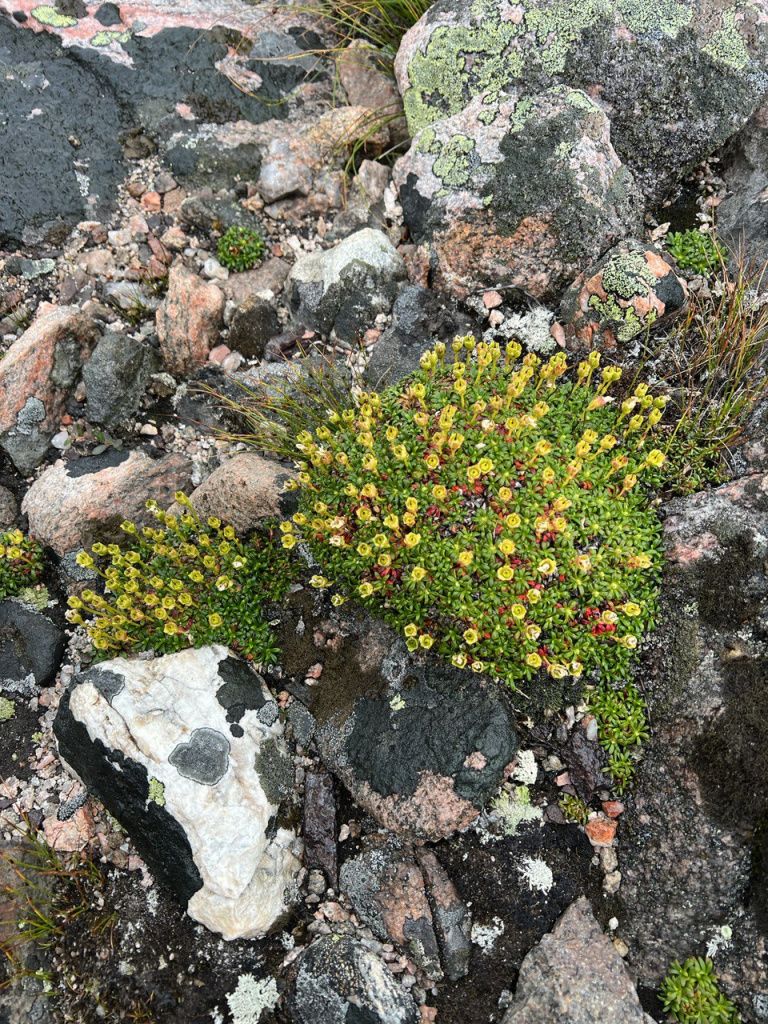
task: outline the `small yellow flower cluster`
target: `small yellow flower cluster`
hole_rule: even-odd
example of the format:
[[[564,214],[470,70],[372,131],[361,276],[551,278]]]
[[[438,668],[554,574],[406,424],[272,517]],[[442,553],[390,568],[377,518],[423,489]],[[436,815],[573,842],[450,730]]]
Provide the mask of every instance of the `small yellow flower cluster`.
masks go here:
[[[0,533],[0,600],[20,593],[23,589],[37,583],[42,572],[42,549],[38,543],[25,535],[18,529]]]
[[[152,650],[159,654],[216,642],[226,644],[263,663],[275,655],[268,627],[259,612],[263,603],[283,596],[289,577],[286,555],[271,556],[265,545],[256,539],[246,544],[237,538],[234,528],[211,516],[203,523],[185,494],[178,492],[175,497],[184,510],[179,517],[160,510],[154,502],[147,503],[158,525],[139,528],[129,520],[120,525],[127,538],[125,545],[95,543],[90,552],[80,551],[76,560],[80,566],[95,570],[103,581],[104,595],[89,589],[69,598],[67,617],[72,624],[86,626],[95,650],[102,652]]]
[[[410,650],[436,648],[458,667],[494,673],[513,685],[542,671],[554,679],[575,678],[596,667],[620,671],[655,616],[661,531],[641,481],[653,485],[666,457],[652,442],[666,404],[641,384],[619,402],[608,393],[622,375],[617,367],[600,368],[600,353],[592,353],[570,374],[563,352],[545,362],[512,343],[505,348],[466,337],[423,354],[420,371],[381,394],[363,394],[356,408],[330,414],[326,426],[298,437],[300,510],[282,529],[286,549],[305,541],[323,569],[322,584],[378,606],[389,620],[402,628]]]

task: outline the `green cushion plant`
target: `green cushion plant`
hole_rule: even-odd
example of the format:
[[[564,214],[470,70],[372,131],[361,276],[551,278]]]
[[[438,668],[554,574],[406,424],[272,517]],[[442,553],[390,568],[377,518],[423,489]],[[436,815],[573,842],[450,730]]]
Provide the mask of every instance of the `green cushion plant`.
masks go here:
[[[154,502],[147,503],[158,525],[139,527],[130,521],[121,524],[127,540],[122,544],[94,544],[90,553],[83,551],[76,557],[80,566],[95,569],[104,581],[104,596],[88,589],[69,599],[68,620],[85,627],[96,649],[103,657],[151,650],[159,655],[220,642],[259,664],[273,664],[278,653],[264,611],[266,603],[283,598],[291,579],[290,560],[277,544],[270,543],[271,529],[246,541],[238,539],[233,528],[214,517],[201,521],[187,497],[180,491],[175,500],[184,507],[180,517],[161,511]]]
[[[720,991],[711,959],[697,957],[688,959],[682,964],[675,960],[661,986],[660,993],[665,1011],[681,1024],[737,1024],[741,1019],[734,1004]]]
[[[323,571],[311,580],[316,587],[336,587],[335,604],[353,596],[381,613],[404,633],[410,650],[434,648],[458,667],[489,672],[515,687],[541,673],[560,680],[598,668],[610,679],[622,678],[642,635],[655,621],[661,552],[661,529],[644,484],[657,483],[665,455],[652,444],[665,399],[652,397],[643,383],[624,401],[613,401],[608,392],[622,374],[616,366],[599,371],[600,355],[592,352],[568,380],[566,357],[560,352],[545,363],[511,343],[506,350],[466,337],[453,341],[453,362],[442,343],[422,356],[420,371],[380,394],[364,394],[356,408],[330,413],[325,425],[298,435],[300,511],[281,528],[286,549],[304,540]]]
[[[217,247],[217,257],[220,264],[231,271],[240,272],[249,270],[260,262],[265,252],[265,244],[261,235],[255,230],[240,226],[232,226],[219,239]]]
[[[687,270],[702,275],[710,275],[720,268],[723,262],[725,255],[721,247],[711,233],[705,233],[692,229],[686,231],[670,233],[666,239],[666,248],[676,261],[680,270]]]
[[[43,567],[42,548],[37,542],[26,536],[19,529],[0,533],[0,600],[20,594],[24,589],[33,585],[40,579]]]

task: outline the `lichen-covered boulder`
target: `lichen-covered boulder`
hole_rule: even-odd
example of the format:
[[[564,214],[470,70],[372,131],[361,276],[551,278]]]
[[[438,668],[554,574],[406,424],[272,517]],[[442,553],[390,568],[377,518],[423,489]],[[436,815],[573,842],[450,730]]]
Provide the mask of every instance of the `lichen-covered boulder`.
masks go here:
[[[291,789],[293,776],[277,706],[262,679],[224,647],[214,646],[149,660],[112,659],[74,677],[60,704],[54,727],[62,758],[125,828],[155,877],[173,891],[192,917],[227,939],[261,937],[284,918],[295,894],[301,847],[293,830],[280,821],[281,806]]]
[[[768,80],[765,61],[768,32],[765,3],[740,0],[494,0],[438,0],[404,37],[396,61],[396,73],[411,134],[463,111],[474,98],[482,99],[484,123],[492,122],[509,95],[532,96],[558,83],[585,90],[599,102],[611,120],[611,140],[621,160],[632,172],[646,199],[656,201],[664,196],[687,169],[713,151],[742,126],[762,99]]]
[[[408,153],[398,161],[394,173],[405,218],[414,241],[423,247],[437,284],[459,296],[489,287],[518,288],[540,299],[558,295],[582,268],[641,225],[642,202],[631,176],[611,145],[609,120],[599,105],[583,92],[558,85],[531,98],[512,91],[490,107],[480,95],[454,116],[427,125],[416,135]]]
[[[644,335],[684,307],[687,296],[686,284],[659,252],[641,242],[631,239],[618,245],[596,264],[578,276],[563,298],[561,312],[567,346],[573,350],[614,349]]]

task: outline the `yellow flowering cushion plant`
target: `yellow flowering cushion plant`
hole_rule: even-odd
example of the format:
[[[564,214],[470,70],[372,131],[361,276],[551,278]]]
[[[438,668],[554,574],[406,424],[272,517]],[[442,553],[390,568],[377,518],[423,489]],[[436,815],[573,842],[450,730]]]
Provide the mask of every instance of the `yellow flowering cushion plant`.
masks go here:
[[[90,553],[83,551],[76,558],[81,566],[94,569],[103,579],[103,595],[89,589],[69,599],[68,621],[86,628],[94,646],[102,656],[147,651],[163,654],[214,643],[225,644],[259,664],[274,664],[278,653],[263,611],[267,603],[283,598],[291,580],[290,556],[271,540],[272,531],[269,527],[247,541],[240,540],[230,526],[213,517],[201,521],[183,492],[175,496],[184,509],[180,517],[163,512],[153,502],[147,503],[158,524],[141,528],[128,521],[121,524],[127,540],[121,545],[94,544]]]
[[[420,371],[381,394],[364,394],[355,409],[330,413],[327,424],[314,435],[306,431],[297,437],[300,509],[282,540],[287,549],[304,540],[322,568],[328,585],[377,609],[404,632],[409,649],[432,647],[458,666],[492,673],[514,687],[540,672],[558,680],[598,669],[611,678],[622,677],[640,638],[655,620],[661,551],[660,523],[649,501],[648,486],[658,482],[665,455],[652,442],[665,399],[652,397],[644,384],[621,401],[608,394],[622,372],[613,366],[600,370],[600,355],[593,353],[569,374],[564,353],[543,362],[532,353],[521,359],[516,342],[502,352],[499,346],[457,337],[450,360],[442,343],[422,356]]]
[[[40,578],[43,566],[41,546],[34,540],[26,536],[18,529],[0,533],[0,600],[19,594],[25,588],[34,585]]]

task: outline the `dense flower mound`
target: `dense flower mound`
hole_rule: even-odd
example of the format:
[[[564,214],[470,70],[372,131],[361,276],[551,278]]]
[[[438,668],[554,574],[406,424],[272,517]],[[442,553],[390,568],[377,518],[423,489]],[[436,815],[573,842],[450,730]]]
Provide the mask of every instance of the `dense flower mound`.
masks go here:
[[[257,265],[261,260],[265,251],[265,242],[259,233],[255,230],[240,226],[233,226],[228,229],[219,240],[217,247],[217,257],[222,266],[232,271],[239,272],[246,271]]]
[[[6,532],[0,532],[0,600],[16,595],[39,580],[42,570],[42,548],[37,542],[27,537],[20,530],[13,530]]]
[[[140,528],[130,521],[121,524],[127,540],[121,545],[93,544],[92,553],[82,552],[76,557],[80,566],[95,569],[104,581],[104,596],[89,589],[69,599],[68,620],[85,626],[96,650],[106,655],[152,651],[160,655],[219,642],[262,664],[273,664],[278,653],[263,613],[265,604],[284,597],[291,578],[289,558],[265,536],[255,536],[246,542],[238,539],[233,528],[212,517],[201,521],[183,493],[176,494],[177,502],[186,507],[179,517],[162,511],[152,502],[147,503],[159,525]]]
[[[644,486],[657,480],[665,455],[651,443],[665,399],[651,397],[643,383],[624,401],[612,400],[608,392],[622,372],[614,366],[599,371],[600,355],[594,351],[568,380],[564,353],[544,362],[512,343],[503,354],[498,345],[457,337],[451,362],[442,343],[422,357],[421,370],[383,393],[363,395],[356,408],[329,414],[327,425],[298,437],[300,510],[283,528],[285,548],[305,540],[325,574],[313,578],[314,586],[336,586],[336,604],[350,595],[377,609],[404,632],[410,650],[434,648],[458,666],[489,672],[514,686],[540,672],[561,680],[599,667],[607,678],[621,678],[641,637],[654,621],[661,554],[660,527]]]

